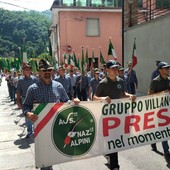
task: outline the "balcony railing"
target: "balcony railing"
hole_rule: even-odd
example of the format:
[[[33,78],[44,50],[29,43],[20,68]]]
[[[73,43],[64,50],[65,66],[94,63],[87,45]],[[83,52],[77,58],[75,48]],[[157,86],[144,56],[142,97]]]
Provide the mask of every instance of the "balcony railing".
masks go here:
[[[129,7],[129,12],[127,12],[127,14],[124,19],[127,24],[128,22],[128,27],[132,27],[132,26],[146,22],[154,19],[159,17],[170,13],[170,0],[161,0],[163,1],[155,0],[148,0],[144,2],[143,2],[141,7],[137,7],[136,5],[137,10],[134,10],[135,7],[132,2]]]

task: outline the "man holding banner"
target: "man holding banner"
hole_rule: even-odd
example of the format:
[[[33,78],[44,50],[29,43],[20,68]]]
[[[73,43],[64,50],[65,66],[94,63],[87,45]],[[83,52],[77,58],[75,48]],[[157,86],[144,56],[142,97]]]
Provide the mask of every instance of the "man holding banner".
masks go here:
[[[52,69],[53,69],[48,62],[42,59],[39,63],[39,80],[28,88],[27,94],[25,100],[23,104],[24,112],[25,116],[30,120],[33,122],[37,121],[38,120],[38,116],[32,112],[34,102],[35,103],[56,103],[65,102],[69,101],[69,98],[64,88],[60,83],[53,80],[52,79]],[[47,166],[49,167],[42,167],[41,170],[52,170],[52,166]],[[75,99],[74,102],[76,104],[80,101]]]
[[[133,101],[134,101],[136,97],[135,96],[125,92],[124,89],[124,81],[119,77],[118,76],[118,69],[120,65],[114,60],[109,60],[106,65],[107,70],[108,74],[107,77],[102,80],[99,84],[96,90],[96,92],[94,96],[94,100],[105,100],[108,104],[111,103],[111,99],[119,99],[123,97],[128,97]],[[108,158],[109,165],[109,169],[114,170],[118,170],[119,168],[118,159],[118,155],[116,151],[115,153],[113,153],[106,155]]]
[[[162,92],[170,92],[170,79],[169,75],[170,65],[166,62],[161,62],[158,64],[158,68],[159,74],[156,78],[155,77],[152,81],[149,88],[148,94],[150,95]],[[170,160],[169,146],[167,141],[163,141],[162,144],[163,149],[164,153],[164,156],[167,162],[169,161],[167,160]],[[152,149],[155,151],[157,150],[156,143],[152,144],[151,145]]]
[[[17,97],[17,101],[18,109],[22,109],[22,113],[23,111],[23,102],[25,99],[27,90],[29,87],[30,86],[36,82],[38,80],[33,76],[31,75],[32,69],[32,67],[28,64],[24,64],[24,66],[22,68],[23,72],[23,76],[18,80],[18,83],[16,91]],[[26,117],[25,116],[25,120],[27,127],[27,134],[26,138],[31,138],[29,137],[33,136],[33,125],[31,121]]]

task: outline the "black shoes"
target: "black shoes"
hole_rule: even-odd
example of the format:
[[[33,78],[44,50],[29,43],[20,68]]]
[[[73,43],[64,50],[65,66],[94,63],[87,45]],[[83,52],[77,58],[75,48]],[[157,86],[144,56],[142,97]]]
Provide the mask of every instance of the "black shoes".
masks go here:
[[[30,138],[33,137],[34,134],[32,133],[28,133],[26,136],[26,138]]]
[[[164,157],[167,163],[170,163],[170,153],[166,153],[168,154],[164,154]]]
[[[155,143],[150,145],[152,146],[151,147],[153,151],[157,151],[157,148]]]

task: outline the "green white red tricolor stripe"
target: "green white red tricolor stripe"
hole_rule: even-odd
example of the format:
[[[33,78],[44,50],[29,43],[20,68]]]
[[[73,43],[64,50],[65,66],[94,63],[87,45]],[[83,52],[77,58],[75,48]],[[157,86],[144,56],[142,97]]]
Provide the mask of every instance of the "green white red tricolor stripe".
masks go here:
[[[46,114],[43,118],[37,125],[34,130],[34,138],[36,138],[39,133],[46,125],[51,119],[59,108],[65,103],[55,103],[51,108]],[[45,110],[45,108],[47,104],[48,103],[42,103],[44,104],[39,104],[35,109],[34,113],[38,115],[38,113],[39,115],[44,108]]]

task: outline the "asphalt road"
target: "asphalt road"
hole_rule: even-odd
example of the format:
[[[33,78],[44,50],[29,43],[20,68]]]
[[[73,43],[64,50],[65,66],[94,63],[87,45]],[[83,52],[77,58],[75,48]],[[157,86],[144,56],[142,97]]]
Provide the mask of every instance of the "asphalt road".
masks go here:
[[[35,170],[34,149],[34,142],[32,138],[25,138],[26,133],[25,120],[21,113],[21,110],[18,110],[16,105],[13,104],[8,97],[8,92],[6,82],[4,78],[2,84],[0,87],[0,170]],[[170,163],[166,162],[163,156],[161,143],[157,144],[158,149],[157,153],[151,150],[150,145],[119,152],[119,161],[121,170],[166,170],[170,169]],[[106,170],[108,169],[106,165],[107,161],[103,156],[98,156],[100,157],[96,157],[88,159],[75,161],[61,164],[53,166],[53,170]]]

